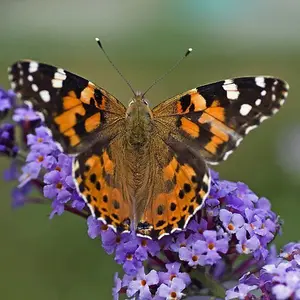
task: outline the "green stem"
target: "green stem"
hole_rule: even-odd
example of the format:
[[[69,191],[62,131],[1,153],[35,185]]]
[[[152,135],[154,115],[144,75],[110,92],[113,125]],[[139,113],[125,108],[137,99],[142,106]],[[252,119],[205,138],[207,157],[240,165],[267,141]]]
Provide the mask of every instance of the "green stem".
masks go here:
[[[190,275],[192,279],[195,278],[200,281],[203,285],[204,286],[209,289],[212,295],[223,299],[225,298],[225,290],[223,286],[220,283],[213,279],[211,275],[203,268],[201,269],[196,269],[192,271]]]

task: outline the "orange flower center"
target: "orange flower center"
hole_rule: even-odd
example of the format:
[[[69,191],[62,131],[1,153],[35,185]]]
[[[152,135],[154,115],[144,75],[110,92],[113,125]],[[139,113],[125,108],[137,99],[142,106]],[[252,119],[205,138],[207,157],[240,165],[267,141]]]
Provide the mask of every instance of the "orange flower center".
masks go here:
[[[56,188],[59,189],[61,189],[63,186],[61,182],[60,182],[56,184]]]
[[[133,258],[132,254],[128,254],[126,258],[128,259],[126,260],[132,260]]]
[[[58,166],[54,169],[60,172],[61,170],[62,169]]]
[[[209,243],[208,246],[209,249],[212,250],[213,250],[215,246],[214,243]]]
[[[44,157],[42,156],[40,156],[37,158],[38,162],[42,162],[44,159]]]
[[[42,143],[43,142],[43,138],[38,138],[37,141],[38,143]]]
[[[176,292],[173,291],[173,293],[172,291],[170,295],[172,299],[177,299],[177,295]]]
[[[198,256],[194,255],[193,257],[192,255],[192,259],[195,263],[198,259]]]
[[[147,241],[146,240],[142,240],[141,243],[141,244],[143,247],[147,246]]]
[[[234,230],[235,228],[233,224],[231,223],[229,224],[228,225],[228,229],[230,230]]]
[[[108,225],[104,224],[101,226],[101,230],[105,231],[108,230]]]
[[[144,286],[147,284],[146,280],[141,280],[141,285]]]
[[[171,281],[178,276],[174,275],[176,274],[171,274],[170,277],[170,281]]]

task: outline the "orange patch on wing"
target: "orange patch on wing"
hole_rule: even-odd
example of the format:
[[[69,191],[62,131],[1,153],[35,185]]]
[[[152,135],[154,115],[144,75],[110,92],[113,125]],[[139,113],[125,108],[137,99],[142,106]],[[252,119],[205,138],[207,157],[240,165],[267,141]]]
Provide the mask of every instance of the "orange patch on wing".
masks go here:
[[[102,96],[101,103],[98,107],[102,110],[104,110],[106,106],[106,97]]]
[[[177,168],[178,164],[177,160],[173,157],[173,158],[169,164],[165,167],[163,171],[164,173],[164,178],[167,182],[167,180],[171,180],[174,176],[176,168]]]
[[[88,132],[90,132],[97,128],[100,124],[100,120],[101,116],[100,113],[100,112],[93,115],[85,120],[85,130]]]
[[[180,128],[190,135],[195,138],[198,137],[199,137],[200,130],[198,125],[187,119],[188,118],[183,117],[182,119],[181,117],[181,124]]]
[[[221,139],[226,142],[229,140],[229,132],[232,131],[230,128],[225,125],[221,123],[219,124],[211,123],[211,127],[210,130],[213,134],[217,136]]]
[[[210,131],[215,135],[221,139],[226,142],[228,141],[230,136],[234,134],[234,130],[229,127],[214,117],[206,113],[206,111],[205,111],[198,120],[201,124],[209,123],[211,127],[210,126]]]
[[[182,106],[180,101],[178,101],[176,106],[177,108],[177,112],[179,113],[183,113],[183,111]]]
[[[210,107],[216,107],[220,106],[220,101],[218,100],[214,100],[211,105]]]
[[[202,95],[201,95],[197,92],[192,92],[191,94],[190,92],[191,99],[191,103],[194,104],[194,111],[201,111],[206,109],[207,108],[206,103],[206,101]]]
[[[73,128],[70,128],[70,129],[64,132],[64,135],[68,137],[69,137],[71,146],[75,146],[79,144],[80,143],[80,139]]]
[[[76,114],[79,114],[83,116],[85,114],[85,110],[82,105],[77,105],[79,106],[74,106],[74,107],[66,111],[54,118],[54,122],[58,125],[59,125],[59,131],[63,133],[64,132],[72,127],[76,124]]]
[[[121,191],[116,187],[110,185],[103,176],[103,170],[107,171],[113,166],[109,166],[110,160],[106,151],[104,151],[100,156],[95,154],[94,154],[85,162],[85,166],[90,166],[84,172],[84,188],[83,194],[90,200],[88,200],[91,206],[100,213],[100,217],[107,221],[109,225],[110,224],[117,228],[124,220],[128,219],[130,214],[130,210],[129,203],[125,202]],[[124,227],[124,230],[129,229]],[[80,181],[76,178],[77,182]]]
[[[205,197],[206,193],[205,191],[201,189],[199,193],[199,194],[202,199]]]
[[[63,97],[63,106],[64,110],[68,110],[72,108],[81,104],[81,101],[79,99],[78,100],[74,91],[70,91],[67,96]]]
[[[216,154],[219,144],[220,145],[224,143],[224,141],[217,136],[213,136],[211,139],[211,140],[205,147],[206,150],[213,154]]]
[[[189,179],[190,181],[193,175],[194,177],[196,174],[193,168],[187,164],[183,164],[185,165],[181,166],[181,168],[184,173]]]
[[[88,104],[90,104],[90,99],[93,98],[94,100],[94,87],[93,87],[90,85],[89,85],[84,89],[83,89],[80,96],[80,100],[85,103]]]
[[[102,155],[103,159],[104,167],[104,171],[105,169],[106,173],[113,174],[114,166],[113,162],[110,159],[106,151],[104,151]]]
[[[222,122],[226,121],[225,120],[225,112],[223,107],[217,106],[212,106],[208,108],[204,111],[211,116],[212,116]]]

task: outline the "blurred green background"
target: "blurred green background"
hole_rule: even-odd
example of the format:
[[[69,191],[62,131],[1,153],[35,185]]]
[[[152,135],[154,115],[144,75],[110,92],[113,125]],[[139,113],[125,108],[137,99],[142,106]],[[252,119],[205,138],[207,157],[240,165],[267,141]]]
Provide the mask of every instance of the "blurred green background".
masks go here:
[[[277,116],[263,124],[261,128],[250,134],[232,157],[218,168],[223,178],[247,183],[258,195],[269,197],[275,210],[285,221],[283,235],[277,239],[278,246],[299,238],[300,148],[300,124],[299,119],[300,103],[298,97],[300,57],[299,20],[300,2],[275,0],[265,1],[178,1],[164,0],[140,1],[136,0],[118,1],[74,1],[2,0],[0,4],[0,85],[9,88],[6,71],[8,66],[18,59],[28,58],[62,67],[89,79],[108,90],[127,105],[131,92],[105,58],[93,39],[98,36],[112,59],[136,89],[143,90],[158,76],[165,72],[190,46],[195,50],[177,69],[147,94],[152,106],[166,98],[208,82],[239,76],[260,74],[277,76],[288,81],[291,87],[287,103]],[[0,283],[1,299],[110,299],[114,272],[118,269],[112,258],[102,252],[99,241],[90,239],[87,235],[87,226],[83,220],[67,213],[50,221],[48,217],[51,208],[41,205],[30,205],[13,212],[10,202],[10,185],[1,181],[0,220],[0,267]],[[7,160],[1,159],[1,167],[3,171],[8,165]]]

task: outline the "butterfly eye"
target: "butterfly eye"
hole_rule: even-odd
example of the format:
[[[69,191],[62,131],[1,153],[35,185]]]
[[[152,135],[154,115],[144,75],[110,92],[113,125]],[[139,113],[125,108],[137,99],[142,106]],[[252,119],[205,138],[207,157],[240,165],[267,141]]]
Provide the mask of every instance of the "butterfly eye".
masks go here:
[[[133,100],[129,102],[128,106],[131,106],[135,101],[134,102]]]
[[[144,104],[149,105],[149,104],[148,100],[144,99],[143,100]]]

